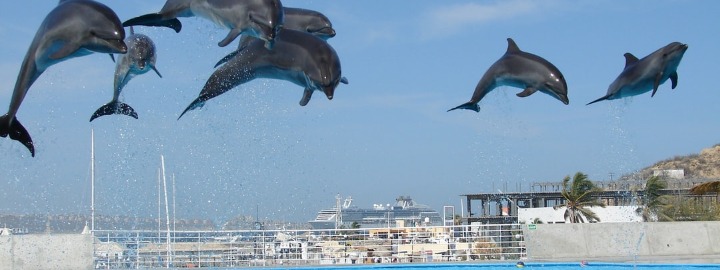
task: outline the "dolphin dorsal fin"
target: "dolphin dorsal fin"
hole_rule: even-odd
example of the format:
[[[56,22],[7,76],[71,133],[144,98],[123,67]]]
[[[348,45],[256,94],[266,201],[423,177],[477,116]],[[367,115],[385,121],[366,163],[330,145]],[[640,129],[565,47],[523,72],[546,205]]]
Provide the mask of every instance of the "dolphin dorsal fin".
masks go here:
[[[625,53],[624,55],[626,59],[626,67],[639,61],[639,59],[632,54],[628,52],[629,53]]]
[[[508,45],[506,53],[510,53],[519,52],[521,51],[517,45],[512,38],[507,38],[508,44]]]

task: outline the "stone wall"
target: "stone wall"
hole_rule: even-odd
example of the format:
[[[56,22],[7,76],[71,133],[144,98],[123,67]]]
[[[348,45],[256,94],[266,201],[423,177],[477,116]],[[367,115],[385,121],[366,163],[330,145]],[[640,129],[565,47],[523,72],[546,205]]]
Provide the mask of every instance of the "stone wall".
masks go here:
[[[0,236],[0,270],[29,269],[93,269],[93,238],[91,235],[71,234],[29,234],[27,235],[18,235]]]

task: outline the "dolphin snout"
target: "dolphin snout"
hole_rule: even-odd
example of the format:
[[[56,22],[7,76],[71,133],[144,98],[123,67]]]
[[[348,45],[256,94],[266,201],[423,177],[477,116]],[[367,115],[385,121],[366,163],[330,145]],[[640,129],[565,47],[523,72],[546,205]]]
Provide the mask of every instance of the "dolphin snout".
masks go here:
[[[327,27],[320,29],[317,31],[314,32],[322,34],[322,36],[326,36],[327,38],[331,38],[336,36],[336,30],[331,27]]]
[[[323,91],[328,99],[328,100],[332,100],[333,98],[335,87],[331,86],[327,86],[323,88]]]
[[[123,43],[122,42],[118,48],[119,53],[126,54],[128,50],[127,46]]]
[[[264,47],[269,50],[272,50],[274,46],[274,39],[269,39],[265,41],[265,45]]]
[[[106,44],[105,44],[107,51],[107,53],[114,53],[123,54],[127,53],[128,48],[127,47],[127,46],[123,40],[107,40]],[[103,52],[103,49],[99,49],[96,51],[100,52]]]
[[[569,101],[568,97],[564,96],[562,98],[561,96],[561,100],[565,105],[569,105]]]
[[[265,48],[269,50],[272,50],[274,46],[275,42],[276,39],[279,33],[282,28],[282,25],[279,25],[272,30],[274,31],[269,31],[266,36],[265,41]]]

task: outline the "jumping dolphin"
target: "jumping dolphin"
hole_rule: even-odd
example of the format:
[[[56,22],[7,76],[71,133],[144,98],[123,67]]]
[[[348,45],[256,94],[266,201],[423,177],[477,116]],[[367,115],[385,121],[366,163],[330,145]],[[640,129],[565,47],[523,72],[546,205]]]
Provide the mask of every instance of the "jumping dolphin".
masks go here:
[[[288,29],[307,32],[315,35],[325,40],[335,36],[337,32],[332,28],[332,24],[328,18],[322,13],[312,10],[297,8],[284,7],[284,23],[283,28]],[[241,36],[238,49],[232,52],[220,60],[215,66],[216,67],[226,62],[237,54],[237,53],[248,45],[254,37],[248,36]]]
[[[169,27],[180,33],[183,24],[176,17],[191,17],[196,16],[208,19],[220,26],[231,29],[228,35],[217,44],[221,47],[225,47],[243,33],[264,40],[266,48],[271,49],[275,38],[284,21],[283,9],[280,0],[167,0],[160,12],[143,15],[123,22],[123,26],[143,25],[148,26],[160,26]]]
[[[525,89],[516,95],[519,97],[526,97],[538,91],[545,93],[562,102],[567,105],[569,102],[567,95],[567,85],[564,77],[560,71],[552,64],[546,60],[536,55],[521,51],[512,39],[508,38],[508,45],[506,53],[487,70],[477,85],[470,101],[449,110],[450,111],[457,109],[467,109],[479,112],[480,108],[477,104],[487,93],[500,86],[511,86]]]
[[[677,85],[678,75],[676,70],[689,45],[677,42],[673,42],[640,59],[629,53],[625,53],[626,63],[625,68],[615,80],[610,84],[606,95],[587,104],[589,105],[602,100],[611,100],[643,94],[652,90],[651,98],[653,97],[658,89],[658,87],[669,79],[671,80],[673,90]]]
[[[9,135],[11,139],[16,140],[25,145],[34,157],[35,153],[33,142],[28,132],[15,117],[28,90],[34,82],[48,67],[71,58],[87,55],[94,52],[103,53],[127,53],[127,48],[124,42],[125,32],[116,13],[108,7],[100,3],[90,0],[61,0],[58,5],[48,14],[40,26],[23,60],[13,93],[8,112],[0,118],[0,136],[5,137]]]
[[[276,49],[266,51],[261,40],[254,40],[243,50],[224,65],[217,69],[209,78],[199,95],[183,112],[178,119],[190,110],[203,106],[206,101],[222,94],[237,86],[257,78],[283,79],[304,87],[304,93],[299,105],[306,106],[315,90],[324,92],[328,99],[332,100],[335,89],[340,82],[347,84],[347,79],[341,76],[341,68],[338,56],[334,49],[324,40],[306,32],[284,29],[280,31],[276,43]]]
[[[137,119],[138,115],[132,107],[118,100],[120,94],[124,86],[134,77],[148,72],[152,70],[161,78],[163,77],[156,68],[156,49],[154,43],[148,36],[141,34],[136,34],[131,26],[130,29],[130,34],[125,41],[127,45],[128,49],[126,54],[120,56],[116,65],[116,69],[114,77],[114,92],[112,100],[108,103],[102,106],[91,116],[90,121],[103,115],[120,114],[124,114]]]

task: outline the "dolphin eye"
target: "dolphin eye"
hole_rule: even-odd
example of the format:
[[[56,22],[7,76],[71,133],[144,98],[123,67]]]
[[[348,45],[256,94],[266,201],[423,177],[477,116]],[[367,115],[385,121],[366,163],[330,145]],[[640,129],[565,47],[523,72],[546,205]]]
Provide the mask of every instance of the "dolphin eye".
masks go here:
[[[556,82],[560,82],[561,78],[562,80],[562,75],[557,76],[553,73],[550,74],[550,75]]]

